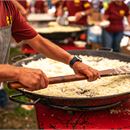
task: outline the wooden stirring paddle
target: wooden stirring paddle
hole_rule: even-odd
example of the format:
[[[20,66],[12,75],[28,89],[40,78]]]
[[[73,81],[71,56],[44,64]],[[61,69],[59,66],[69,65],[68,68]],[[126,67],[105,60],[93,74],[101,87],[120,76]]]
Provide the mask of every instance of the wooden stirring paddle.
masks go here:
[[[76,74],[74,75],[68,75],[64,76],[52,77],[49,78],[49,84],[63,83],[66,82],[78,81],[87,79],[87,77],[83,75],[80,75]],[[108,69],[100,71],[99,72],[101,77],[111,76],[118,75],[130,74],[130,67],[128,66],[123,66],[118,68],[112,69]],[[21,83],[17,82],[8,82],[8,87],[14,89],[21,88],[25,88]]]

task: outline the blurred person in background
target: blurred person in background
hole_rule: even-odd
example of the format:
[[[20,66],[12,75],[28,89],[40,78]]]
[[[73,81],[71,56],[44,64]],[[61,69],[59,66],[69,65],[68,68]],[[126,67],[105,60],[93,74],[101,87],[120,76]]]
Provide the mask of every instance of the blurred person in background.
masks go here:
[[[86,48],[88,48],[88,47],[92,49],[95,49],[100,48],[102,41],[102,37],[101,39],[102,33],[102,26],[101,28],[100,23],[102,20],[102,13],[101,15],[100,11],[102,7],[102,2],[99,0],[94,0],[90,3],[92,4],[92,8],[91,13],[88,17],[88,26],[89,24],[87,31],[87,41]]]
[[[109,4],[108,8],[106,10],[103,18],[104,20],[108,20],[110,21],[110,25],[107,27],[103,29],[103,44],[102,42],[103,47],[108,48],[110,48],[114,50],[112,51],[119,52],[120,52],[120,43],[123,36],[124,26],[123,21],[124,17],[127,17],[128,22],[130,25],[130,14],[128,6],[125,4],[123,0],[112,0]]]
[[[79,25],[87,26],[88,25],[87,22],[88,15],[90,14],[91,10],[91,3],[86,0],[85,1],[81,0],[62,0],[62,4],[60,6],[58,11],[57,9],[57,14],[58,20],[57,20],[59,24],[66,25],[70,24]],[[76,37],[76,39],[74,38],[70,38],[70,40],[71,42],[75,40],[80,40],[87,42],[86,41],[86,32],[82,33],[79,37]]]
[[[30,0],[29,3],[29,7],[30,13],[47,13],[48,11],[48,4],[47,0]]]
[[[60,0],[51,0],[52,5],[55,7],[55,16],[60,16],[62,13],[62,2],[64,1]]]
[[[75,16],[75,21],[73,22],[69,22],[71,23],[81,25],[87,25],[87,16],[90,14],[91,10],[91,3],[87,1],[79,0],[70,0],[72,1],[68,0],[63,0],[62,3],[62,5],[59,11],[60,13],[57,14],[61,16],[64,15],[64,11],[68,11],[68,16]]]
[[[45,73],[40,70],[36,69],[32,69],[23,67],[18,67],[11,65],[8,64],[8,59],[10,46],[10,42],[11,36],[15,39],[17,43],[22,42],[23,42],[29,45],[34,49],[46,56],[52,59],[62,62],[71,66],[75,73],[83,75],[86,75],[86,78],[90,81],[96,80],[99,76],[99,72],[98,71],[83,63],[82,62],[79,58],[75,56],[70,54],[53,43],[47,39],[41,36],[29,25],[16,8],[11,1],[0,1],[0,10],[1,8],[0,17],[0,67],[0,82],[12,81],[16,81],[21,83],[26,89],[31,91],[45,88],[48,84],[48,79]],[[3,107],[3,108],[7,105],[2,102],[6,99],[4,99],[0,97],[0,108]],[[0,96],[2,95],[1,93]]]

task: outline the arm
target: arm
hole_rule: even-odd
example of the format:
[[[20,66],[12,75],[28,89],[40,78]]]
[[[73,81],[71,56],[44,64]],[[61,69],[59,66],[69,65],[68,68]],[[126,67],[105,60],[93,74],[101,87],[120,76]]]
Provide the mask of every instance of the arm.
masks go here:
[[[28,40],[25,40],[24,42],[30,45],[32,48],[45,55],[45,56],[58,61],[62,62],[66,64],[69,64],[71,60],[73,57],[74,56],[70,54],[50,41],[44,38],[39,35],[38,35],[32,39]],[[76,73],[81,74],[87,75],[85,76],[87,77],[89,81],[95,80],[95,79],[99,78],[99,74],[98,71],[85,64],[84,64],[81,62],[76,62],[72,67]]]
[[[6,64],[7,65],[2,65],[1,63],[0,68],[0,82],[9,81],[17,81],[24,85],[26,89],[31,90],[29,91],[41,89],[47,87],[48,83],[48,79],[46,75],[39,69],[33,69],[22,67],[18,67]],[[43,54],[52,59],[57,60],[66,64],[69,64],[70,61],[73,57],[74,56],[70,54],[64,50],[60,48],[48,40],[44,38],[43,38],[39,35],[38,35],[32,39],[23,41],[27,43],[32,47]],[[86,75],[86,79],[87,77],[89,81],[97,80],[95,79],[99,78],[99,74],[98,71],[85,64],[81,62],[75,62],[72,67],[74,69],[75,73],[80,74]]]
[[[78,12],[75,14],[76,20],[77,21],[79,21],[81,18],[91,14],[91,9],[89,9],[87,10]]]
[[[90,3],[87,1],[81,1],[82,7],[82,11],[80,11],[75,14],[76,18],[76,21],[78,21],[83,17],[90,15],[92,11],[92,7]]]
[[[46,56],[55,60],[57,60],[66,64],[69,64],[70,61],[73,57],[74,56],[70,54],[64,50],[57,46],[53,43],[45,38],[42,37],[33,30],[29,25],[21,16],[17,10],[15,8],[13,9],[17,11],[16,12],[14,15],[15,20],[13,21],[12,28],[12,34],[16,41],[18,42],[22,41],[27,44],[31,46],[34,49]],[[15,81],[18,81],[26,86],[28,87],[26,88],[33,90],[43,88],[47,86],[48,84],[48,79],[44,73],[39,70],[31,69],[29,69],[21,67],[22,68],[17,67],[16,69],[18,69],[18,73],[17,75],[19,78]],[[75,62],[72,67],[76,73],[86,75],[86,79],[87,77],[89,81],[91,81],[96,79],[100,76],[99,75],[98,71],[80,62]],[[5,70],[6,72],[6,69]]]
[[[26,88],[27,89],[31,91],[34,90],[36,90],[44,88],[48,85],[48,79],[44,73],[40,70],[36,69],[31,69],[22,67],[18,67],[6,64],[0,64],[0,82],[9,81],[17,81],[24,85]]]
[[[70,60],[74,57],[67,52],[61,48],[54,44],[50,41],[47,39],[43,37],[38,34],[37,36],[32,39],[28,40],[24,40],[24,43],[26,43],[30,45],[33,49],[45,55],[45,56],[58,61],[62,62],[66,64],[69,64]]]

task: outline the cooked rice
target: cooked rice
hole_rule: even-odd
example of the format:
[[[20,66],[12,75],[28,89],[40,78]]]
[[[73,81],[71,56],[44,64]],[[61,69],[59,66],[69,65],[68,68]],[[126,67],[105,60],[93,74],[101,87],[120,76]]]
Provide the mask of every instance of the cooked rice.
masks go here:
[[[72,97],[76,98],[83,97],[95,97],[102,96],[113,95],[126,92],[130,92],[130,75],[119,75],[117,76],[103,77],[97,80],[92,82],[88,82],[87,80],[64,83],[49,85],[47,88],[35,91],[33,92],[35,93],[43,95],[53,96],[68,97]],[[50,59],[49,58],[43,59],[42,58],[36,61],[32,61],[27,64],[23,64],[24,68],[25,67],[40,69],[49,77],[61,76],[66,75],[74,74],[73,70],[67,65],[64,64]],[[110,59],[102,57],[84,56],[80,56],[83,60],[83,62],[92,67],[96,69],[101,70],[113,68],[116,68],[122,66],[129,66],[130,68],[130,63],[125,62],[114,59]]]

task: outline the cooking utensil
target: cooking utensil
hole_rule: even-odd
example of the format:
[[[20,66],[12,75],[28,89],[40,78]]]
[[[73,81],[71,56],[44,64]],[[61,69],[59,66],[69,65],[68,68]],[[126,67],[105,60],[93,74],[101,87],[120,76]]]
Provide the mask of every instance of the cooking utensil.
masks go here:
[[[110,107],[112,105],[110,104],[115,104],[119,102],[123,102],[123,101],[128,99],[129,97],[130,99],[130,92],[125,92],[123,93],[110,95],[97,97],[78,97],[76,98],[72,97],[68,97],[50,96],[37,94],[33,92],[25,90],[26,89],[19,88],[21,89],[17,89],[18,94],[15,94],[9,97],[12,100],[16,102],[26,104],[30,104],[30,102],[23,102],[17,98],[21,96],[22,96],[30,98],[35,102],[31,103],[32,104],[34,105],[35,104],[38,102],[52,106],[59,106],[59,108],[63,108],[65,109],[69,107],[71,109],[77,108],[78,110],[92,108],[96,108],[96,107],[100,108],[100,106],[106,106]],[[96,56],[103,57],[111,59],[114,59],[126,62],[130,62],[130,57],[129,55],[125,55],[121,53],[117,53],[108,51],[90,50],[74,50],[69,52],[74,55],[79,55]],[[14,65],[21,66],[23,63],[26,64],[31,61],[37,60],[41,58],[44,58],[43,55],[34,55],[34,56],[20,60],[14,63]]]
[[[81,34],[85,32],[86,32],[87,28],[87,27],[80,25],[75,25],[73,24],[70,26],[74,28],[74,30],[69,31],[68,28],[68,26],[64,26],[64,30],[62,27],[61,30],[58,31],[56,27],[51,33],[51,31],[49,32],[45,32],[45,28],[47,28],[43,26],[45,25],[40,25],[40,22],[39,25],[40,26],[34,27],[37,31],[39,33],[44,37],[49,39],[53,41],[58,41],[58,43],[61,39],[61,41],[67,38],[72,37],[79,37],[80,35]],[[77,27],[81,28],[79,30],[75,30],[75,27],[77,28]]]
[[[68,75],[64,76],[54,77],[49,78],[49,84],[54,84],[59,83],[70,82],[74,81],[85,80],[86,78],[86,76],[82,75]],[[124,66],[114,69],[110,69],[99,71],[101,76],[102,77],[115,75],[130,74],[130,67],[128,66]],[[13,82],[11,83],[10,81],[9,86],[9,87],[13,89],[22,88],[27,88],[20,83],[18,82]]]

